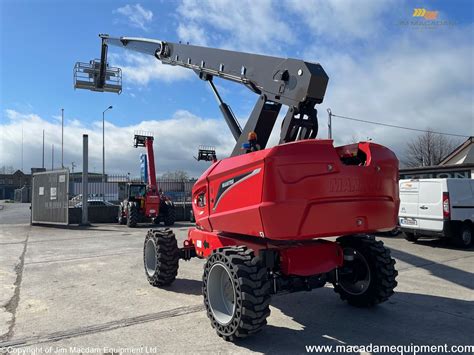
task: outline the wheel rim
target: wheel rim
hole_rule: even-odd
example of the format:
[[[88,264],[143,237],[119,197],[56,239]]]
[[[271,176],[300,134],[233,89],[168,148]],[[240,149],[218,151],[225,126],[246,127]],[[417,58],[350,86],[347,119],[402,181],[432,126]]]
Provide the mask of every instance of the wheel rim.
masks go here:
[[[465,245],[469,245],[471,243],[472,235],[470,230],[466,229],[464,229],[462,233],[462,240],[464,244]]]
[[[339,277],[339,284],[342,289],[346,292],[352,295],[360,295],[367,291],[370,285],[371,281],[371,274],[369,265],[366,259],[360,252],[355,249],[351,248],[344,248],[344,255],[349,255],[353,256],[353,261],[348,262],[343,266],[351,268],[352,272],[344,274]]]
[[[147,274],[151,277],[155,274],[157,262],[156,251],[156,247],[155,243],[152,239],[148,239],[145,245],[145,267]]]
[[[222,325],[226,325],[231,322],[235,311],[235,289],[229,272],[222,263],[216,263],[210,269],[207,282],[208,299],[210,308],[216,321]]]

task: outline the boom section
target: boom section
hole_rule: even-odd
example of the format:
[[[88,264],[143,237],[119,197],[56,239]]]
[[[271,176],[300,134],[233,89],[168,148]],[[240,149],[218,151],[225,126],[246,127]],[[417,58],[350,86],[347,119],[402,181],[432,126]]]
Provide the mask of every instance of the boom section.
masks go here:
[[[328,82],[328,77],[321,65],[296,59],[275,57],[185,44],[168,42],[152,39],[129,37],[111,37],[107,35],[100,35],[104,43],[133,50],[153,56],[165,64],[184,67],[193,70],[204,80],[210,80],[214,76],[246,85],[250,89],[260,95],[265,95],[266,100],[284,105],[298,107],[302,104],[309,103],[317,104],[323,101]]]
[[[158,191],[156,175],[153,144],[154,138],[152,132],[136,131],[134,137],[134,147],[145,147],[146,151],[147,162],[148,174],[147,184],[150,190],[154,192]]]

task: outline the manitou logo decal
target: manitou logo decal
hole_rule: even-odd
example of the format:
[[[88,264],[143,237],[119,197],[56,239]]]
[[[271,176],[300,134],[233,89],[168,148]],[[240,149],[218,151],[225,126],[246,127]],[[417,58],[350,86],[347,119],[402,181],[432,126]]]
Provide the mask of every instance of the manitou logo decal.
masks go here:
[[[237,176],[232,177],[232,178],[221,183],[216,197],[216,201],[213,207],[214,212],[215,211],[218,205],[221,200],[226,194],[227,192],[239,184],[256,175],[261,172],[261,168],[257,168],[257,169],[248,172]]]
[[[369,184],[359,179],[355,178],[334,178],[330,180],[330,192],[342,193],[343,192],[360,192],[379,191],[381,188],[381,183],[380,181],[373,183]]]
[[[222,183],[222,187],[225,188],[231,185],[235,182],[234,179],[230,179],[232,180],[229,180],[225,182]]]
[[[436,11],[429,11],[423,8],[415,8],[413,13],[413,17],[422,17],[427,20],[436,20],[438,16],[438,12]]]

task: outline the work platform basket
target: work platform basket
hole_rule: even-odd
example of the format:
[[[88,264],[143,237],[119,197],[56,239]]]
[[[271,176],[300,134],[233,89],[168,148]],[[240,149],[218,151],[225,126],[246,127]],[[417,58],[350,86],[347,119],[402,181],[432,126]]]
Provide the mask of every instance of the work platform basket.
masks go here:
[[[88,63],[81,62],[77,62],[74,67],[74,89],[84,89],[103,92],[110,92],[120,94],[122,90],[122,72],[120,68],[116,67],[111,67],[107,64],[105,75],[105,80],[102,86],[100,83],[100,60],[96,59],[97,60],[92,60]]]

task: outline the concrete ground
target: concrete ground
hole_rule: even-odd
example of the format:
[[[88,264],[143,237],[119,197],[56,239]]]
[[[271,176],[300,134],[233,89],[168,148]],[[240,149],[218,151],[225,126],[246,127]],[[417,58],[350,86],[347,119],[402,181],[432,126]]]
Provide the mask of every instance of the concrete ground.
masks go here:
[[[387,302],[370,310],[354,308],[341,301],[329,286],[309,292],[274,296],[267,326],[261,333],[233,344],[224,341],[215,334],[203,310],[201,291],[202,260],[181,261],[178,278],[172,286],[164,289],[150,287],[145,277],[142,262],[142,246],[147,227],[132,229],[116,225],[97,225],[87,229],[32,226],[28,225],[28,205],[5,205],[0,214],[0,348],[11,346],[10,352],[25,350],[45,353],[46,349],[68,352],[103,353],[138,351],[156,353],[305,353],[305,345],[372,344],[386,345],[417,344],[474,344],[474,249],[458,250],[440,241],[428,241],[412,244],[399,237],[379,237],[392,251],[399,271],[397,293]],[[189,224],[181,223],[173,228],[179,240],[184,240]],[[19,215],[23,215],[23,220],[14,219]]]

